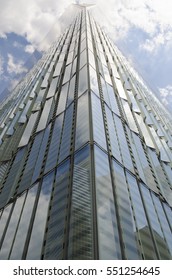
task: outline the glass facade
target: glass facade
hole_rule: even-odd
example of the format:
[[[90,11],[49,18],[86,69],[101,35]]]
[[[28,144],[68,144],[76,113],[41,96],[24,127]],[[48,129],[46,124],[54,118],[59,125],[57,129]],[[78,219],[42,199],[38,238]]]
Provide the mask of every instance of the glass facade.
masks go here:
[[[171,117],[120,52],[94,20],[90,11],[82,6],[72,23],[43,56],[34,67],[16,87],[11,94],[0,106],[0,259],[76,259],[90,260],[95,259],[144,259],[172,259],[172,132]]]

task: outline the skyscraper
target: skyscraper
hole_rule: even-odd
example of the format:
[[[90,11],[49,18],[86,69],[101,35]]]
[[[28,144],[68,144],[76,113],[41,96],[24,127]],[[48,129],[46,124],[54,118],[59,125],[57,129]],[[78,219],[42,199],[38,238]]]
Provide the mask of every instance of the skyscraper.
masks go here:
[[[172,259],[172,160],[171,117],[116,47],[90,15],[84,6],[80,6],[80,12],[63,34],[43,56],[35,66],[17,86],[11,94],[3,103],[0,110],[0,259],[146,259]]]

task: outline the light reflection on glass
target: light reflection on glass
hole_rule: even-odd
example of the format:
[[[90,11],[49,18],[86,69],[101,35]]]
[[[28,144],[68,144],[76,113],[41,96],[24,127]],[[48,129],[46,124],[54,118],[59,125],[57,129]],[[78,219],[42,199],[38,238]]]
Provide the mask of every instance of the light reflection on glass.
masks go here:
[[[90,87],[93,92],[99,97],[100,96],[99,91],[97,77],[96,71],[89,65],[89,69],[90,81]]]
[[[13,204],[12,203],[9,205],[5,208],[4,208],[0,221],[0,243],[1,241],[1,240],[3,233],[4,230],[8,219],[11,208]]]
[[[77,149],[80,147],[89,140],[89,123],[88,106],[88,96],[89,95],[85,94],[78,100],[77,118],[76,132],[75,149]]]
[[[53,100],[53,98],[48,99],[45,103],[44,108],[42,112],[41,117],[39,121],[38,127],[37,128],[37,132],[41,131],[41,130],[45,129],[45,128],[47,124],[47,122],[51,108]]]
[[[37,119],[38,113],[38,112],[32,114],[31,115],[29,119],[28,123],[26,127],[22,137],[21,139],[18,147],[21,147],[27,145],[29,141],[33,128]]]
[[[37,184],[29,190],[24,206],[23,212],[21,218],[15,239],[10,257],[10,259],[16,260],[22,258],[23,249],[25,244],[26,238],[28,231],[29,226],[34,204],[35,203],[35,199],[37,194],[38,184]]]
[[[119,247],[119,239],[117,226],[113,195],[111,178],[110,175],[109,164],[107,155],[100,150],[100,149],[95,146],[95,162],[96,190],[97,212],[98,233],[99,249],[99,259],[121,259],[121,253]]]
[[[84,92],[88,89],[88,76],[87,69],[87,65],[85,66],[80,70],[79,74],[79,78],[78,93],[78,97]]]
[[[11,216],[10,220],[5,237],[0,251],[0,259],[8,259],[8,256],[10,252],[11,247],[15,234],[17,227],[18,222],[20,217],[23,205],[25,197],[25,195],[22,195],[21,197],[17,199],[16,203]]]
[[[53,183],[54,173],[54,171],[44,178],[41,188],[41,191],[39,197],[39,199],[35,216],[32,232],[29,245],[26,259],[40,259],[41,257],[41,252],[44,235],[45,228],[48,211],[49,204],[51,193]]]
[[[138,229],[136,233],[141,240],[141,244],[144,254],[145,259],[157,259],[157,254],[156,256],[155,250],[150,231],[142,201],[139,191],[137,183],[135,178],[127,172],[126,171],[127,180],[131,197],[131,200],[136,220],[137,227]]]

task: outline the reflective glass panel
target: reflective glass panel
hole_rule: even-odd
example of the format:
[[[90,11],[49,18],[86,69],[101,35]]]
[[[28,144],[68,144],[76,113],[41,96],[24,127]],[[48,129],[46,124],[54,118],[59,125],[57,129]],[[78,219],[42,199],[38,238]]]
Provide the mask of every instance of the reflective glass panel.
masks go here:
[[[84,92],[87,90],[88,90],[88,78],[87,73],[88,75],[87,70],[87,65],[83,67],[79,72],[79,78],[78,93],[78,97]]]
[[[93,131],[94,141],[96,142],[106,150],[107,149],[106,142],[104,126],[103,119],[102,110],[100,100],[97,96],[92,93],[91,98],[92,104],[92,108],[93,126]]]
[[[121,254],[119,245],[119,241],[118,228],[116,218],[116,212],[114,204],[114,197],[112,183],[110,173],[108,157],[105,153],[95,146],[95,169],[96,191],[97,215],[98,234],[99,250],[99,259],[105,260],[106,259],[121,259]]]
[[[37,128],[37,132],[41,131],[41,130],[45,129],[45,128],[47,124],[47,122],[51,108],[53,100],[53,98],[48,99],[45,103],[44,108],[42,112],[41,117],[39,121],[38,127]]]
[[[98,83],[97,79],[97,75],[95,69],[93,69],[90,65],[89,67],[90,83],[90,87],[93,92],[99,97],[100,96],[99,91]]]
[[[68,90],[69,83],[66,83],[66,84],[62,86],[60,93],[60,97],[59,98],[57,110],[56,115],[57,115],[64,111],[66,106],[66,102]]]
[[[29,190],[27,195],[23,210],[19,225],[17,231],[13,245],[13,247],[9,258],[15,260],[22,259],[22,255],[26,239],[30,222],[31,217],[35,201],[35,199],[37,194],[38,184],[37,184]]]
[[[64,122],[63,132],[61,143],[60,151],[59,162],[63,160],[64,159],[68,156],[70,151],[71,137],[72,126],[73,112],[73,102],[67,110],[66,110]]]
[[[148,223],[145,212],[140,193],[138,187],[135,177],[134,177],[127,172],[126,171],[127,183],[128,181],[129,190],[131,197],[131,201],[135,216],[137,227],[136,236],[141,242],[141,247],[143,251],[144,255],[144,259],[157,259],[157,256],[156,251]]]
[[[141,189],[143,196],[147,213],[150,223],[152,231],[152,233],[154,237],[159,254],[160,259],[169,259],[171,258],[166,242],[164,238],[164,233],[163,235],[162,229],[160,225],[154,205],[151,197],[150,192],[147,188],[143,187]]]
[[[10,221],[8,225],[7,231],[4,239],[3,242],[0,252],[0,259],[8,259],[8,258],[12,244],[18,224],[20,216],[22,212],[23,202],[24,204],[25,195],[23,195],[19,198],[18,198],[15,204],[13,211],[11,215]]]
[[[51,195],[52,185],[53,187],[54,172],[51,173],[45,177],[42,183],[41,190],[37,207],[34,221],[30,240],[26,259],[40,259],[41,257],[41,253],[43,242],[44,234],[46,223],[48,212],[49,203]]]
[[[28,123],[23,134],[18,147],[21,147],[27,145],[29,141],[30,137],[32,133],[33,128],[37,119],[38,113],[38,112],[31,114],[30,118],[29,119]]]
[[[87,54],[85,49],[80,55],[80,70],[87,62]]]
[[[11,204],[4,208],[0,221],[0,242],[1,244],[1,239],[4,232],[4,230],[7,225],[7,223],[9,216],[10,211],[13,204],[11,202]]]
[[[89,141],[89,119],[88,102],[88,94],[85,94],[78,99],[77,116],[76,128],[75,145],[75,150],[82,146],[82,145],[88,141]]]
[[[48,153],[46,161],[45,170],[44,172],[46,172],[54,168],[57,163],[57,159],[59,150],[60,140],[62,127],[64,114],[61,114],[60,116],[56,118],[55,123],[53,130],[53,131],[50,144]]]
[[[73,182],[72,186],[71,213],[69,239],[68,255],[69,259],[92,259],[93,255],[92,224],[92,198],[91,193],[92,195],[90,180],[90,160],[89,145],[81,150],[75,155],[74,164]]]
[[[74,75],[70,81],[69,89],[67,103],[67,107],[74,99],[75,89],[75,85],[76,75]]]
[[[131,204],[129,198],[126,180],[123,167],[120,165],[115,161],[113,161],[113,177],[115,185],[115,192],[118,208],[118,212],[121,230],[122,237],[124,245],[124,251],[126,259],[140,259],[141,257],[139,253],[136,241],[136,228],[134,219],[132,213]]]
[[[66,221],[65,219],[67,214],[68,193],[69,177],[70,174],[69,171],[70,164],[69,161],[65,161],[64,163],[57,168],[56,178],[55,182],[55,186],[52,201],[52,206],[50,212],[50,217],[47,226],[48,228],[46,236],[46,241],[44,253],[44,259],[51,259],[53,260],[58,259],[62,259],[63,257],[64,232]]]

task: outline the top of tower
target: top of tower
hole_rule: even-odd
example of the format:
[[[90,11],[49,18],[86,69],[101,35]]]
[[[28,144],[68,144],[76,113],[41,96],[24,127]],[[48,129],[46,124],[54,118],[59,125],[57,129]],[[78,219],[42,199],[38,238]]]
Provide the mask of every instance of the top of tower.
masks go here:
[[[84,3],[80,4],[73,4],[81,8],[85,8],[93,6],[95,6],[95,4],[89,4]]]

